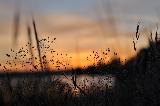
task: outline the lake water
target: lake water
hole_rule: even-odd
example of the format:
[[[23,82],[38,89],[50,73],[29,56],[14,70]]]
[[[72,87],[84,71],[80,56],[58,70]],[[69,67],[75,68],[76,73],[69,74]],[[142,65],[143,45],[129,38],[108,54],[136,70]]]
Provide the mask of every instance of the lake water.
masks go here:
[[[110,89],[111,88],[114,86],[115,81],[115,77],[114,77],[111,75],[106,75],[108,76],[102,75],[96,75],[92,76],[86,75],[78,75],[77,78],[77,85],[82,87],[87,86],[89,87],[93,85],[100,86],[103,88],[105,88],[107,85]],[[66,77],[62,75],[58,76],[55,76],[55,78],[57,78],[61,80],[63,82],[67,82],[70,86],[74,87],[74,85],[72,81],[72,76],[70,75],[66,76]]]
[[[77,75],[76,79],[76,83],[78,87],[82,88],[84,90],[88,88],[89,89],[96,88],[100,89],[104,89],[105,91],[106,87],[110,89],[113,87],[114,87],[115,81],[115,77],[111,75],[92,75],[94,76],[86,75]],[[53,81],[57,79],[64,83],[68,83],[68,84],[73,90],[73,92],[79,92],[74,85],[72,81],[72,76],[70,75],[65,75],[67,76],[61,75],[52,75],[51,79],[49,80]],[[23,84],[25,80],[26,81],[29,82],[30,80],[31,79],[27,77],[25,78],[12,78],[10,83],[13,88],[18,86],[18,84]],[[44,77],[40,79],[42,80],[41,81],[45,82],[49,81],[48,78],[49,77]],[[0,86],[3,82],[4,84],[4,80],[2,78],[0,81]],[[32,77],[32,81],[36,80],[36,78],[34,77]],[[43,82],[38,83],[40,84]]]

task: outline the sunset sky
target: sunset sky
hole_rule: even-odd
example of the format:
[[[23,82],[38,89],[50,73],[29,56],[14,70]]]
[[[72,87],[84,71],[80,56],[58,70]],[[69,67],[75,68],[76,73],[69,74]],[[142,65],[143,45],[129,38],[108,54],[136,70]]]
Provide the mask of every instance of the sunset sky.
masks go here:
[[[159,24],[160,17],[160,0],[0,0],[0,59],[0,63],[6,60],[5,54],[9,52],[12,47],[13,49],[13,31],[14,15],[16,8],[20,8],[20,33],[18,39],[18,48],[26,44],[27,40],[27,33],[26,28],[27,22],[31,24],[31,14],[33,15],[36,21],[39,36],[42,38],[46,37],[57,38],[54,45],[52,46],[57,52],[62,53],[67,53],[73,57],[70,63],[74,66],[83,66],[89,64],[89,63],[85,61],[86,57],[90,55],[92,52],[94,50],[99,52],[109,48],[114,52],[118,52],[118,55],[123,59],[128,58],[136,54],[133,49],[133,45],[132,41],[135,36],[136,28],[137,23],[140,22],[141,30],[141,36],[137,44],[137,49],[147,46],[147,40],[146,36],[149,36],[150,31],[156,28],[156,24]],[[112,53],[110,56],[112,59]]]

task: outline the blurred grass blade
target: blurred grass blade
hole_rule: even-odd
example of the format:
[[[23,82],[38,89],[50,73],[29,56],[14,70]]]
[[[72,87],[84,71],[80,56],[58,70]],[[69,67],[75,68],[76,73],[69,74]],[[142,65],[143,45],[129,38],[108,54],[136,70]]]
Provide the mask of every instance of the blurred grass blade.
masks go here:
[[[13,32],[14,30],[13,35],[13,45],[16,46],[17,45],[17,41],[19,33],[20,25],[20,12],[19,8],[17,8],[14,15],[14,19]]]
[[[116,21],[114,16],[112,6],[114,8],[112,5],[110,0],[106,0],[102,2],[102,5],[105,11],[107,12],[108,16],[108,20],[110,28],[111,31],[113,36],[117,36],[117,32]]]
[[[42,63],[41,52],[39,42],[38,35],[36,27],[35,21],[32,17],[32,21],[35,35],[36,43],[38,51],[38,56],[40,60],[40,66],[42,71],[43,71],[43,67]]]
[[[30,53],[32,60],[32,65],[34,68],[34,53],[32,49],[33,44],[32,39],[31,33],[31,29],[29,25],[27,25],[27,34],[28,32],[27,36],[28,34],[29,43],[29,47]]]

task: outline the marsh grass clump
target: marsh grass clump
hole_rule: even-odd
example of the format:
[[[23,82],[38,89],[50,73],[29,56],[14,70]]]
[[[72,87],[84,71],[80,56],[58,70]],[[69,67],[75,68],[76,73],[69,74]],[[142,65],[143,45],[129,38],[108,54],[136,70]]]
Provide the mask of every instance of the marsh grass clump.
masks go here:
[[[7,92],[10,92],[8,88],[8,86],[5,81],[8,81],[6,80],[0,79],[1,84],[0,89],[0,93],[1,103],[5,105],[7,104],[19,106],[29,105],[31,106],[40,105],[38,106],[47,105],[51,106],[54,105],[66,106],[74,105],[72,106],[77,106],[77,104],[82,105],[90,105],[99,104],[101,105],[105,103],[105,98],[104,100],[105,95],[105,91],[104,89],[103,91],[101,86],[97,86],[96,83],[92,83],[92,86],[87,86],[86,85],[85,90],[82,88],[86,94],[84,96],[84,93],[78,90],[81,90],[78,88],[76,89],[71,86],[71,85],[56,78],[47,76],[48,77],[27,77],[15,78],[12,85],[12,92],[8,94]],[[79,86],[81,85],[77,85],[77,87]],[[8,98],[11,97],[11,99]],[[74,93],[73,91],[74,89]]]
[[[16,79],[16,85],[14,85],[12,92],[8,94],[7,92],[9,92],[8,86],[4,83],[7,83],[3,80],[1,80],[0,94],[1,94],[0,98],[2,98],[1,101],[5,103],[3,104],[8,104],[8,103],[12,105],[20,106],[25,105],[33,105],[31,106],[38,105],[53,105],[55,101],[55,105],[60,103],[60,100],[62,100],[72,95],[70,93],[71,89],[68,84],[63,83],[57,79],[52,79],[52,81],[51,82],[43,80],[45,79],[43,78],[32,78],[26,77],[24,78]],[[8,98],[11,97],[11,99]],[[10,100],[7,100],[8,99]]]

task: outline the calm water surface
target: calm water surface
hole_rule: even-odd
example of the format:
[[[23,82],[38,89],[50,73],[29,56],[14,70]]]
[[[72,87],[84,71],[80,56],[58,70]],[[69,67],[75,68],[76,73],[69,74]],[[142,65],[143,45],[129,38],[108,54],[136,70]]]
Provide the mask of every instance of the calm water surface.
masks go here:
[[[110,89],[111,88],[114,86],[115,81],[115,77],[114,77],[111,75],[92,75],[94,76],[86,75],[77,75],[76,79],[77,79],[76,81],[78,86],[80,87],[84,87],[84,86],[88,87],[95,86],[93,85],[98,86],[102,88],[106,88],[107,85]],[[72,81],[72,76],[70,75],[65,76],[63,75],[54,75],[51,77],[51,81],[52,80],[58,79],[65,83],[67,83],[72,87],[74,87],[74,85]],[[13,78],[11,81],[12,88],[13,87],[17,87],[18,83],[23,83],[23,80],[25,79],[25,80],[29,78],[26,78]],[[48,80],[48,79],[49,78],[45,77],[41,79],[45,82],[49,81]]]

